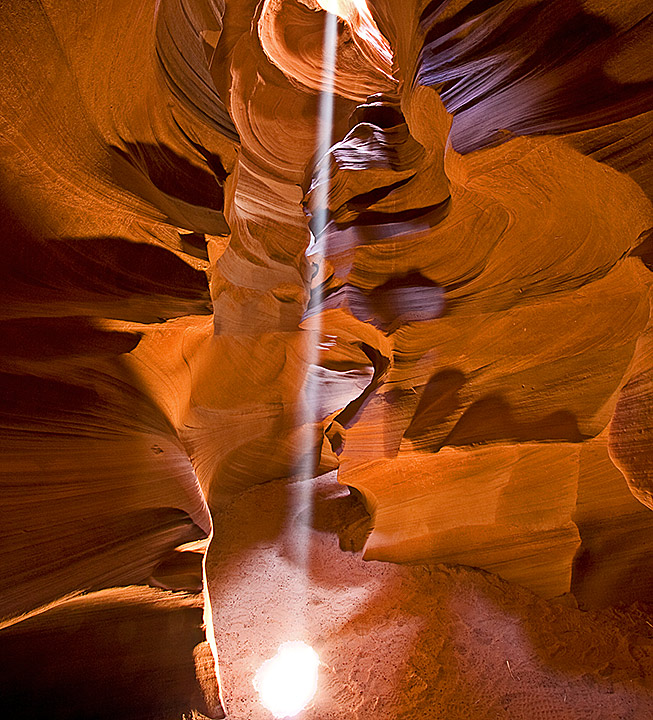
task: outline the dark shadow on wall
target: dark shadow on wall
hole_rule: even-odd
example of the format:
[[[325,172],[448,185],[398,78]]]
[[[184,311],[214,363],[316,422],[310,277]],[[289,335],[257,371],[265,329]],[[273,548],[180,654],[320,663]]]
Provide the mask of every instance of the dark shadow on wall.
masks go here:
[[[465,375],[457,369],[448,369],[436,373],[429,380],[423,392],[411,422],[403,435],[408,439],[417,441],[422,445],[426,436],[460,408],[462,403],[460,392],[466,381]],[[434,452],[440,447],[431,448]]]
[[[42,219],[17,206],[11,194],[0,187],[0,236],[6,239],[3,249],[3,262],[0,268],[0,319],[72,316],[92,316],[148,323],[191,314],[210,314],[212,310],[206,273],[191,266],[165,247],[115,236],[55,237]]]
[[[138,345],[142,335],[138,332],[108,331],[97,328],[93,318],[83,317],[46,317],[24,318],[0,321],[0,368],[4,369],[4,365],[9,362],[52,360],[62,358],[70,358],[82,355],[97,357],[108,357],[130,352]]]
[[[5,263],[0,275],[3,284],[1,294],[6,300],[0,315],[4,319],[22,317],[91,315],[144,323],[155,322],[186,315],[209,315],[212,310],[206,274],[191,267],[167,249],[148,244],[136,243],[117,237],[46,239],[23,236],[14,248],[5,253]]]
[[[0,629],[0,692],[4,717],[47,718],[54,720],[146,720],[180,718],[183,712],[190,719],[192,709],[212,718],[223,717],[216,694],[217,682],[202,628],[203,608],[201,598],[142,587],[113,588],[69,600],[37,615]]]
[[[561,409],[547,414],[538,421],[522,422],[517,419],[509,402],[499,395],[490,395],[470,405],[444,441],[443,445],[460,446],[499,441],[530,442],[570,442],[579,443],[588,438],[580,432],[575,415],[569,411]]]
[[[227,174],[220,157],[209,152],[192,143],[195,149],[188,148],[188,156],[196,158],[196,164],[164,144],[157,145],[148,143],[125,143],[123,147],[109,146],[109,153],[113,177],[119,186],[150,204],[159,211],[152,216],[155,220],[158,213],[162,214],[170,224],[196,232],[226,237],[230,231],[224,215],[224,197],[223,184]]]
[[[109,149],[122,158],[148,178],[155,187],[170,197],[179,199],[192,205],[202,206],[216,210],[222,211],[224,207],[224,197],[223,186],[227,173],[219,157],[203,152],[206,169],[199,167],[166,145],[157,145],[145,143],[125,143],[124,150],[114,146]],[[200,149],[196,146],[198,154]]]
[[[625,30],[617,28],[606,19],[589,13],[578,0],[543,0],[527,7],[515,8],[514,3],[474,0],[446,20],[438,22],[438,14],[448,3],[430,3],[422,14],[421,24],[426,36],[419,62],[418,83],[438,88],[447,109],[453,114],[452,139],[455,150],[465,153],[504,142],[514,135],[570,133],[613,123],[650,110],[653,105],[653,81],[621,82],[607,67],[628,45],[647,37],[653,41],[653,17],[650,13]]]

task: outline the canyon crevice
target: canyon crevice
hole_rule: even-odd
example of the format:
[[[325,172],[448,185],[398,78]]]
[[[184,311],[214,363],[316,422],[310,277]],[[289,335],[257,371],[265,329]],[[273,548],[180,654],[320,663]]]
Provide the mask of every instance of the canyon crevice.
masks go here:
[[[0,9],[0,269],[1,565],[0,602],[1,694],[8,710],[27,717],[94,718],[270,717],[255,701],[251,673],[293,629],[287,605],[305,593],[309,629],[323,660],[324,681],[305,718],[644,719],[653,716],[653,360],[653,315],[653,16],[647,3],[594,0],[356,0],[96,0],[6,0]],[[324,157],[317,152],[325,9],[338,11],[332,143]],[[292,505],[300,466],[316,475],[314,508]],[[299,521],[308,524],[306,572],[287,538]],[[307,377],[318,390],[310,428],[302,414]],[[319,357],[308,361],[317,334]]]

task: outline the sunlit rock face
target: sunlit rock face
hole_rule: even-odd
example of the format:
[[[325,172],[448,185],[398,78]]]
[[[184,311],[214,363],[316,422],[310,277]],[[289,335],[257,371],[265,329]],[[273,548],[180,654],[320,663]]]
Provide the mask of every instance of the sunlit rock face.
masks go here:
[[[237,541],[223,515],[264,482],[289,477],[309,452],[320,472],[331,471],[362,500],[370,518],[360,550],[383,593],[387,562],[431,565],[442,562],[483,568],[546,599],[571,593],[584,608],[648,600],[653,579],[650,308],[653,223],[651,17],[646,3],[585,0],[462,2],[269,0],[101,0],[95,3],[7,0],[0,10],[0,295],[1,534],[0,643],[37,647],[46,667],[57,667],[62,646],[41,640],[80,617],[99,648],[98,674],[111,655],[138,656],[138,631],[121,630],[111,651],[111,627],[142,627],[162,638],[130,678],[112,669],[121,716],[172,709],[219,716],[213,671],[202,655],[196,606],[173,593],[201,588],[203,541],[215,530],[211,551],[240,559],[206,577],[217,636],[224,628],[219,606],[232,607],[219,577],[258,567],[254,551],[262,536],[268,553],[283,530],[282,520],[261,532],[248,526]],[[339,14],[332,150],[315,158],[325,7]],[[301,449],[298,421],[309,329],[319,326],[325,337],[313,376],[323,379],[316,447]],[[147,694],[150,709],[138,703],[155,668],[179,668],[180,681],[169,704]],[[307,258],[312,218],[320,211],[317,163],[329,178],[328,225]],[[88,698],[70,707],[63,689],[50,714],[102,714]],[[534,603],[501,583],[492,590],[492,603]],[[417,573],[410,581],[413,617],[428,612]],[[386,706],[396,713],[420,694],[405,689]],[[175,643],[181,633],[198,640],[191,648]],[[446,717],[477,717],[467,705]],[[374,717],[373,704],[363,701],[360,717]],[[497,717],[524,718],[522,705]],[[76,592],[91,592],[67,605],[60,600]],[[374,603],[364,632],[374,626]]]

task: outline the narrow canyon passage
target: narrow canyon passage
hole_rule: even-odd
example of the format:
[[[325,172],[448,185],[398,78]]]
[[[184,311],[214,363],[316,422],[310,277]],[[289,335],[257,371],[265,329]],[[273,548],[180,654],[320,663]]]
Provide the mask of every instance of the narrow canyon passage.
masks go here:
[[[0,695],[6,712],[20,717],[267,720],[275,714],[261,701],[259,668],[287,641],[304,641],[318,653],[317,689],[298,719],[645,720],[653,716],[653,498],[651,309],[653,214],[653,18],[647,2],[587,0],[250,0],[7,0],[0,8],[0,418],[2,422],[0,477]]]

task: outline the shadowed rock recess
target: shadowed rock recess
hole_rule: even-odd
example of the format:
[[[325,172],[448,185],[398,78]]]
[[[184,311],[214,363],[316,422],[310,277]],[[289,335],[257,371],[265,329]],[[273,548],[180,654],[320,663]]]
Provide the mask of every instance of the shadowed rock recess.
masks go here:
[[[653,717],[653,199],[653,14],[646,0],[367,0],[151,0],[3,0],[0,6],[0,559],[0,696],[6,716],[76,720],[269,719],[251,684],[257,668],[284,641],[302,634],[322,657],[318,694],[301,716],[307,720],[644,720]],[[322,6],[339,12],[331,150],[316,157],[325,16]],[[314,466],[313,509],[297,503],[298,467]],[[305,379],[318,387],[315,425],[301,426]],[[300,553],[290,540],[297,523],[309,523]],[[317,363],[307,364],[316,331],[321,333]],[[328,221],[307,252],[318,213]]]

